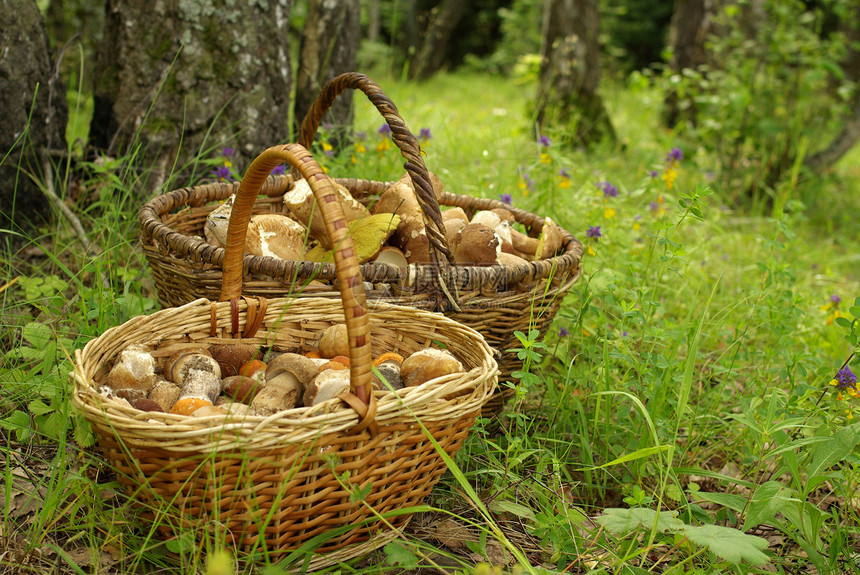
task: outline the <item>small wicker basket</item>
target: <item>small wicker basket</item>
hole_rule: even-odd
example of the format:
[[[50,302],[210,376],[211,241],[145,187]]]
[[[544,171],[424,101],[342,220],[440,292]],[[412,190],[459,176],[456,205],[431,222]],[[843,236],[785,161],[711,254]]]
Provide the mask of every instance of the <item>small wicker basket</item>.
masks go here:
[[[520,345],[513,332],[534,329],[544,332],[553,320],[563,298],[579,276],[583,245],[567,231],[563,231],[562,247],[554,257],[511,267],[452,265],[441,221],[440,205],[461,207],[471,217],[476,211],[504,207],[534,236],[540,235],[545,219],[499,201],[444,192],[437,201],[418,141],[406,125],[393,102],[367,76],[347,72],[325,85],[303,122],[298,143],[310,149],[322,117],[341,93],[348,89],[362,90],[391,128],[391,137],[406,161],[404,167],[411,178],[425,217],[433,264],[401,270],[385,264],[365,263],[361,268],[369,299],[445,313],[450,318],[478,330],[499,353],[500,381],[514,381],[511,374],[522,366],[520,359],[505,351]],[[171,191],[152,199],[141,208],[139,216],[141,242],[154,277],[161,305],[178,306],[203,296],[214,300],[220,291],[226,250],[209,245],[201,238],[208,213],[239,188],[235,183],[216,183]],[[243,288],[244,295],[271,297],[286,295],[337,298],[335,265],[246,255],[243,265],[246,278]],[[282,197],[291,188],[292,176],[274,176],[260,183],[258,201],[247,208],[254,213],[285,213]],[[338,179],[358,200],[370,203],[389,183],[362,179]],[[513,392],[510,387],[502,386],[484,409],[484,415],[496,415]]]
[[[298,570],[315,569],[355,557],[392,540],[409,520],[410,509],[421,502],[447,467],[433,441],[450,456],[455,455],[494,389],[498,370],[490,348],[478,333],[439,314],[380,303],[367,307],[359,269],[339,206],[324,199],[335,193],[331,182],[302,146],[290,144],[269,149],[253,162],[241,184],[235,204],[253,204],[258,186],[275,165],[286,160],[306,177],[323,209],[327,230],[333,242],[342,302],[329,298],[279,298],[270,300],[242,297],[241,252],[250,211],[233,211],[221,302],[199,299],[183,306],[135,318],[101,335],[76,352],[73,402],[92,425],[104,454],[116,470],[120,484],[142,507],[142,517],[152,520],[160,537],[174,537],[181,530],[212,533],[248,556],[264,552],[270,560],[303,558]],[[298,352],[312,349],[322,328],[345,321],[349,332],[351,391],[317,406],[283,411],[273,415],[226,419],[222,416],[194,417],[141,411],[99,393],[97,382],[107,371],[113,358],[129,345],[189,342],[207,345],[236,341]],[[405,354],[440,343],[457,356],[467,371],[396,392],[370,392],[371,357],[386,350]]]

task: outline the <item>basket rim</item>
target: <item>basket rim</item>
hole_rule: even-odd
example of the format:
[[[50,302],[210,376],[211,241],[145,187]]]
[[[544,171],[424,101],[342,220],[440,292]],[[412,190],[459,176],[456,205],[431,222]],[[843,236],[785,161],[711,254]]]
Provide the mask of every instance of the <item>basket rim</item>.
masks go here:
[[[216,182],[177,189],[155,196],[141,207],[138,213],[141,240],[149,240],[168,247],[180,257],[222,268],[226,249],[207,244],[203,238],[188,236],[176,231],[165,223],[163,218],[174,210],[190,207],[201,207],[219,197],[225,198],[238,191],[239,182]],[[513,285],[525,279],[539,280],[565,273],[579,266],[583,253],[582,243],[566,229],[560,227],[563,253],[543,260],[531,261],[513,266],[475,266],[453,265],[445,266],[451,284],[461,290],[490,285]],[[266,256],[245,255],[243,261],[244,273],[267,276],[292,281],[306,278],[328,281],[336,280],[337,274],[334,264],[282,259]],[[410,286],[423,279],[423,275],[435,275],[436,271],[427,264],[422,265],[412,264],[405,270],[388,265],[369,262],[360,265],[362,275],[365,281],[391,283]],[[512,213],[518,222],[538,231],[542,228],[545,218],[497,200],[443,192],[439,201],[440,205],[460,205],[465,202],[476,209],[503,208]],[[286,192],[293,181],[291,176],[273,175],[268,178],[258,197],[276,197]],[[369,180],[334,178],[337,183],[367,191],[391,183]]]
[[[290,437],[290,442],[300,442],[319,435],[345,432],[354,427],[360,419],[355,410],[335,398],[315,406],[287,409],[270,416],[248,415],[225,423],[224,416],[196,418],[173,414],[140,411],[99,393],[93,376],[103,362],[88,369],[85,362],[92,360],[100,346],[129,332],[136,337],[127,338],[115,353],[132,343],[159,341],[157,327],[168,318],[174,320],[186,316],[200,321],[199,326],[209,323],[213,302],[201,298],[181,307],[164,309],[149,315],[137,316],[118,326],[110,328],[75,352],[74,370],[69,374],[74,383],[72,403],[89,419],[122,431],[124,437],[152,438],[153,434],[168,440],[171,448],[180,451],[200,451],[200,441],[214,440],[218,450],[234,449],[238,446],[266,447],[277,443],[271,439],[255,442],[267,432],[278,430],[282,442],[284,430],[299,434]],[[441,314],[380,302],[368,302],[370,321],[385,321],[385,316],[394,313],[407,314],[417,322],[434,326],[439,334],[450,333],[458,338],[456,353],[469,355],[478,366],[464,373],[446,376],[398,393],[376,391],[378,405],[376,419],[379,424],[418,420],[429,404],[444,402],[453,410],[461,403],[465,413],[480,409],[493,394],[497,383],[498,367],[492,349],[478,332]],[[288,302],[320,317],[338,321],[344,317],[338,300],[311,298],[274,298],[269,301],[268,317],[278,313],[279,305]],[[229,302],[218,302],[218,316],[229,318]],[[464,387],[474,387],[471,396],[446,398]],[[240,322],[248,305],[240,299]],[[460,349],[464,342],[472,348],[467,350]],[[189,334],[203,332],[190,329]]]

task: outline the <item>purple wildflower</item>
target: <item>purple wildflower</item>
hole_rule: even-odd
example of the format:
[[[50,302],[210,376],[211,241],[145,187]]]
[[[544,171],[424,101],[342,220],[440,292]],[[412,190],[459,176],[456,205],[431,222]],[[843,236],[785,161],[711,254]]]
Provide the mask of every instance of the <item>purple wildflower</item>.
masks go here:
[[[561,327],[559,330],[559,337],[564,337],[569,335],[570,333],[568,329],[564,327]]]
[[[366,140],[367,136],[367,132],[365,131],[360,131],[354,134],[357,141],[362,141]]]
[[[232,158],[234,157],[234,149],[230,147],[226,147],[222,149],[222,155],[223,157]]]
[[[569,179],[570,178],[570,174],[569,173],[566,169],[562,168],[559,173],[559,175],[563,178]]]
[[[683,154],[679,147],[673,147],[669,153],[666,158],[666,163],[680,162],[683,158]]]
[[[286,171],[284,164],[280,164],[273,169],[271,173],[273,175],[284,175]]]
[[[387,137],[391,134],[391,130],[390,126],[386,123],[379,128],[378,133],[378,134],[382,136]]]
[[[231,175],[230,168],[226,166],[220,166],[211,172],[219,181],[224,180],[232,180]]]
[[[508,193],[503,193],[499,195],[499,199],[504,203],[509,205],[512,204],[512,195]]]
[[[649,174],[651,178],[656,178],[659,174],[660,173],[656,170],[651,170]]]
[[[597,187],[603,191],[605,197],[618,197],[618,191],[616,186],[607,181],[597,183]]]
[[[551,142],[550,138],[545,135],[541,135],[538,141],[539,144],[543,147],[549,147],[551,146]]]
[[[659,206],[658,202],[654,201],[652,201],[649,206],[649,208],[651,212],[655,212],[658,211],[659,207]]]
[[[602,237],[601,226],[590,226],[586,232],[586,237],[596,239]]]
[[[328,121],[322,123],[322,128],[327,131],[330,131],[334,129],[334,124]]]
[[[834,305],[838,305],[841,301],[841,297],[836,294],[834,294],[830,296],[830,300]]]
[[[419,140],[428,140],[432,138],[431,130],[428,128],[421,128],[418,137]]]
[[[835,378],[837,382],[837,387],[841,389],[846,389],[850,387],[854,387],[857,382],[857,377],[847,365],[838,371]]]

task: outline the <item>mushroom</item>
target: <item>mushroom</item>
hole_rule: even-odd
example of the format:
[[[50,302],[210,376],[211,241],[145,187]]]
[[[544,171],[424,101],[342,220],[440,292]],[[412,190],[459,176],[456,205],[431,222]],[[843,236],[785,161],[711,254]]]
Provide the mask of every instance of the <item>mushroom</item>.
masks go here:
[[[284,195],[284,202],[291,215],[300,223],[310,228],[312,237],[318,241],[324,248],[328,249],[332,248],[324,223],[321,212],[308,182],[303,178],[294,183],[293,189]],[[362,219],[370,215],[366,207],[352,197],[348,189],[337,182],[333,182],[337,190],[347,223]]]
[[[253,378],[240,375],[235,375],[223,379],[222,382],[221,392],[232,400],[245,404],[250,404],[253,399],[261,387],[261,382]]]
[[[204,228],[204,235],[207,242],[211,245],[225,247],[227,242],[227,234],[233,203],[236,195],[232,195],[208,215]]]
[[[400,375],[404,385],[408,387],[414,387],[436,378],[455,373],[460,373],[464,371],[463,365],[447,350],[428,348],[415,352],[404,360],[401,366]]]
[[[136,399],[145,396],[152,387],[156,380],[155,371],[155,360],[146,346],[132,344],[121,352],[115,364],[108,374],[106,382],[121,398],[124,394],[127,398]],[[120,395],[121,390],[126,392]]]
[[[224,417],[229,414],[228,410],[222,406],[208,405],[204,405],[191,412],[190,415],[197,418],[216,416]]]
[[[316,364],[310,359],[296,353],[284,353],[270,362],[266,370],[266,376],[267,384],[253,399],[250,404],[251,409],[255,414],[267,416],[286,409],[290,409],[297,406],[305,387],[317,374]]]
[[[135,400],[130,402],[132,406],[136,409],[143,411],[152,412],[166,412],[159,403],[153,400],[143,397],[145,398],[139,398]]]
[[[181,391],[179,386],[166,380],[162,379],[155,383],[148,395],[148,399],[154,401],[160,406],[162,411],[169,412],[172,407],[180,397]]]
[[[373,363],[379,373],[379,377],[374,372],[372,382],[375,389],[385,390],[392,389],[399,389],[403,388],[403,383],[400,376],[401,365],[404,359],[398,354],[389,352],[380,355]]]
[[[189,415],[201,407],[214,404],[221,390],[221,384],[220,377],[210,370],[191,368],[184,376],[179,398],[170,409],[170,413],[182,415]]]
[[[303,400],[305,407],[310,407],[318,404],[330,399],[334,398],[342,392],[350,390],[350,372],[347,370],[330,370],[321,371],[306,388],[303,396]]]
[[[393,246],[384,246],[374,260],[375,263],[388,265],[402,269],[407,268],[409,264],[402,251]]]
[[[496,263],[497,257],[500,252],[500,242],[498,236],[494,233],[493,229],[482,224],[468,224],[455,237],[450,246],[455,260],[458,264],[473,265],[491,265]]]
[[[383,191],[374,207],[374,214],[389,213],[394,213],[400,216],[400,222],[391,239],[392,244],[401,250],[409,263],[430,263],[429,243],[424,222],[423,212],[418,201],[410,179],[407,175],[390,185]]]
[[[465,226],[468,225],[468,221],[464,221],[457,218],[452,218],[443,221],[445,228],[446,236],[449,246],[454,240],[454,239]]]
[[[469,219],[464,210],[460,207],[453,207],[441,212],[443,222],[445,222],[454,219],[462,221],[465,224],[469,223]]]
[[[547,217],[544,222],[540,238],[533,238],[511,228],[512,244],[515,250],[521,254],[528,256],[532,256],[536,259],[545,259],[553,256],[557,250],[561,247],[562,239],[561,229],[555,223],[551,218]]]
[[[267,368],[267,364],[261,360],[257,359],[251,359],[240,367],[239,371],[239,375],[254,379],[262,386],[266,385],[266,380],[265,376]]]
[[[318,349],[323,358],[331,359],[337,356],[349,356],[349,343],[347,327],[345,324],[333,324],[322,331],[318,344]]]
[[[494,208],[490,211],[497,214],[503,222],[507,222],[511,224],[516,222],[516,219],[513,213],[509,210],[505,208]]]
[[[248,226],[245,245],[245,253],[256,256],[267,256],[287,260],[302,260],[305,249],[306,230],[304,226],[286,216],[279,214],[260,214],[252,217]]]
[[[165,374],[169,380],[175,383],[181,387],[184,387],[185,381],[191,370],[206,371],[213,373],[218,380],[221,376],[220,364],[211,356],[206,348],[202,347],[199,348],[191,348],[178,351],[168,359],[165,365]]]
[[[218,345],[209,346],[209,353],[219,364],[221,371],[222,377],[228,377],[238,375],[241,366],[252,359],[257,359],[260,354],[260,350],[257,346],[246,344],[234,343],[236,344]]]
[[[504,252],[503,252],[498,255],[497,261],[500,265],[508,267],[520,265],[529,263],[528,261],[516,255]]]
[[[475,213],[469,223],[476,223],[485,225],[490,228],[495,229],[502,221],[501,217],[495,212],[487,210],[482,210]]]

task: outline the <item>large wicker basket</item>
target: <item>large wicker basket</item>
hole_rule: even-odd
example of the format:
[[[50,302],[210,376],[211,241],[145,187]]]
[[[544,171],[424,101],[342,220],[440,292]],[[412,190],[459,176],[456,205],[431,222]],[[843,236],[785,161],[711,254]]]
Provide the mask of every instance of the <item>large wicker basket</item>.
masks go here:
[[[160,537],[173,537],[181,530],[210,534],[251,557],[266,554],[269,560],[302,558],[290,568],[301,570],[317,568],[355,557],[394,538],[409,519],[410,508],[420,503],[447,467],[434,444],[453,457],[494,390],[497,368],[490,348],[478,333],[439,314],[381,303],[366,305],[358,264],[351,250],[342,215],[330,217],[340,206],[324,201],[335,189],[303,147],[291,144],[269,149],[253,162],[241,184],[237,204],[254,201],[257,186],[275,165],[286,159],[306,176],[324,208],[328,232],[333,241],[342,303],[330,298],[241,298],[241,266],[228,263],[242,257],[240,240],[230,241],[221,303],[203,299],[133,319],[101,335],[76,352],[74,402],[92,425],[102,450],[116,470],[121,485],[142,507],[142,517],[151,519]],[[237,340],[279,350],[300,351],[311,349],[323,328],[346,321],[350,335],[351,391],[312,408],[296,408],[271,415],[229,419],[222,416],[194,417],[140,411],[99,393],[98,383],[113,359],[130,344],[198,343],[218,344]],[[405,354],[440,343],[460,359],[467,371],[396,392],[370,392],[371,357],[386,350]],[[249,219],[233,214],[231,238],[242,238]]]
[[[541,233],[544,218],[498,201],[444,192],[437,201],[418,141],[408,128],[393,103],[375,83],[362,74],[348,73],[331,80],[324,88],[304,120],[300,133],[300,143],[309,149],[322,117],[340,93],[352,88],[364,92],[389,125],[394,142],[406,161],[404,166],[412,180],[425,216],[434,264],[401,270],[388,265],[371,263],[361,265],[369,299],[437,311],[480,332],[500,354],[500,381],[514,381],[510,375],[522,364],[508,349],[520,347],[514,331],[546,330],[556,314],[564,295],[579,277],[583,245],[566,230],[557,256],[512,267],[452,265],[441,222],[440,206],[460,206],[470,216],[479,209],[506,208],[535,237]],[[139,214],[141,243],[153,273],[161,305],[178,306],[200,297],[216,298],[220,290],[225,250],[208,245],[201,237],[208,212],[239,189],[235,183],[215,183],[176,190],[156,197],[142,207]],[[246,277],[243,294],[269,297],[281,295],[339,297],[333,285],[337,276],[334,265],[246,256],[243,264]],[[292,186],[292,176],[273,176],[261,184],[257,201],[251,208],[253,213],[286,212],[281,198]],[[388,182],[354,179],[338,179],[359,200],[369,202],[387,186]],[[498,413],[513,390],[504,385],[484,409],[485,416]]]

